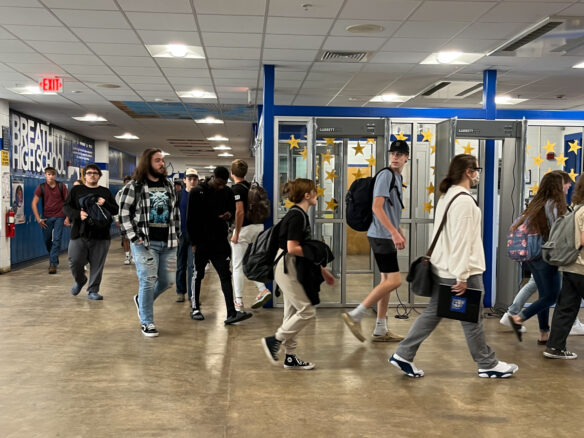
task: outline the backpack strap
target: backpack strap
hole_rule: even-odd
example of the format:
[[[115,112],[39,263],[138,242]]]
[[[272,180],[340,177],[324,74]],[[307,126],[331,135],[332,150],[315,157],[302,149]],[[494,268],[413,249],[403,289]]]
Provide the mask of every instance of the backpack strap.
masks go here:
[[[391,181],[389,189],[388,194],[391,195],[391,191],[396,188],[398,195],[398,199],[403,210],[405,207],[402,200],[401,192],[402,191],[397,188],[396,181],[395,173],[392,168],[388,166],[383,168],[376,173],[374,177],[373,188],[377,177],[382,171],[387,170],[392,174],[392,181]],[[389,195],[388,200],[391,206],[393,206],[393,203]],[[401,187],[405,187],[402,182]]]
[[[288,274],[287,266],[286,263],[286,259],[285,257],[288,252],[285,248],[282,253],[277,257],[274,263],[274,266],[280,259],[280,258],[284,257],[284,274]],[[298,212],[302,215],[303,221],[303,231],[306,227],[306,214],[302,211]],[[301,208],[299,207],[294,206],[289,210],[291,211],[296,208],[301,210]]]

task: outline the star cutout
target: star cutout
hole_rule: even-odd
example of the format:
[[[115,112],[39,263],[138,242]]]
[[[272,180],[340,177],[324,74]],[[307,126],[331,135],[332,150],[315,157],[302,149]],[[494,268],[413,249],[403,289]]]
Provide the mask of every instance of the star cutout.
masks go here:
[[[555,143],[551,143],[548,139],[545,146],[544,144],[543,148],[546,150],[546,153],[555,152],[554,150],[555,146]]]
[[[324,179],[330,179],[330,181],[334,182],[334,179],[338,177],[337,173],[336,175],[334,168],[332,171],[326,171],[327,177]]]
[[[290,150],[294,149],[295,148],[299,148],[299,147],[298,143],[300,139],[295,139],[294,135],[291,135],[291,138],[288,140],[287,141],[290,145]]]
[[[435,166],[430,166],[430,167],[432,170],[433,174],[435,174]]]
[[[370,157],[370,158],[366,160],[368,162],[369,166],[374,166],[376,164],[376,160],[373,155],[372,153]]]
[[[360,145],[359,141],[357,144],[353,149],[355,151],[355,155],[360,154],[364,155],[363,154],[363,151],[364,147]]]
[[[570,171],[569,175],[573,182],[576,182],[576,178],[579,174],[574,172],[574,169],[571,169],[571,173]]]
[[[303,160],[306,160],[307,159],[307,155],[308,151],[306,146],[300,153],[300,154],[303,158]]]
[[[533,157],[533,161],[535,166],[540,167],[541,167],[541,163],[544,161],[541,157],[541,154],[539,154],[535,157]]]
[[[425,132],[420,133],[424,136],[423,137],[422,142],[426,141],[431,142],[432,138],[435,135],[430,131],[429,127],[428,130]]]
[[[329,146],[329,145],[334,146],[334,144],[335,138],[324,138],[325,142],[326,140],[326,145]]]
[[[575,141],[571,143],[567,143],[570,145],[570,148],[568,152],[573,152],[576,154],[578,153],[578,149],[580,149],[583,147],[578,145],[578,140],[573,140]]]
[[[325,191],[326,189],[321,187],[320,185],[316,187],[317,194],[317,198],[323,196],[324,196]]]
[[[315,173],[318,174],[320,169],[320,165],[318,163],[316,166]]]
[[[375,144],[376,140],[375,138],[367,138],[367,143],[374,144]]]
[[[430,185],[426,187],[426,189],[428,192],[428,196],[434,193],[435,192],[435,188],[432,182],[430,182]]]
[[[407,136],[403,135],[403,133],[397,133],[399,134],[395,134],[395,138],[398,140],[407,140]]]
[[[563,168],[565,165],[566,160],[567,162],[568,157],[566,157],[562,154],[558,155],[560,156],[555,157],[555,159],[559,165]]]
[[[469,141],[466,146],[463,147],[464,153],[470,155],[475,148],[472,147]]]
[[[424,210],[430,214],[432,209],[433,209],[432,201],[428,201],[430,202],[424,202]]]
[[[338,204],[332,197],[330,200],[326,202],[327,207],[326,210],[330,210],[334,211],[338,205]]]
[[[537,192],[539,188],[538,184],[536,183],[532,186],[528,188],[532,191],[533,195],[537,194]]]
[[[527,144],[526,147],[526,153],[528,153],[532,147],[531,145]]]
[[[354,175],[355,179],[358,179],[363,178],[363,173],[362,173],[360,168],[358,168],[357,172],[353,173],[353,177]]]
[[[333,156],[331,155],[329,150],[327,150],[325,154],[323,154],[321,153],[322,160],[330,164],[330,160],[331,160]]]
[[[434,145],[430,145],[429,147],[431,151],[431,154],[434,154],[435,152],[436,146]]]
[[[547,171],[544,173],[546,174],[550,173],[552,171],[551,168],[548,167]]]
[[[288,209],[295,205],[293,202],[288,199],[286,199],[284,203],[284,208]]]

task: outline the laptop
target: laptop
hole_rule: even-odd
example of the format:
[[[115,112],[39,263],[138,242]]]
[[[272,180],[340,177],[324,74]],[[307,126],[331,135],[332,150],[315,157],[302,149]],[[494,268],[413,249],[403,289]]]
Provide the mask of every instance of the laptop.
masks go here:
[[[475,289],[467,288],[464,294],[456,297],[456,293],[451,290],[451,285],[440,284],[439,289],[438,305],[437,316],[458,320],[478,323],[482,294],[481,290]]]

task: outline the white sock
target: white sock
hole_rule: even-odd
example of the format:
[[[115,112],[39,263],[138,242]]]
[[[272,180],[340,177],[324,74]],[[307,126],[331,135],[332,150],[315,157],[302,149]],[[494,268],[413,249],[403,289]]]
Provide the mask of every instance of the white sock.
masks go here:
[[[375,329],[373,334],[379,336],[385,335],[388,330],[387,325],[387,319],[385,318],[377,318],[376,320],[376,324]]]
[[[125,252],[126,259],[127,258],[131,257],[130,256],[130,252]]]
[[[363,319],[364,315],[365,317],[368,309],[362,304],[359,304],[358,307],[349,312],[348,313],[354,321],[359,322]]]

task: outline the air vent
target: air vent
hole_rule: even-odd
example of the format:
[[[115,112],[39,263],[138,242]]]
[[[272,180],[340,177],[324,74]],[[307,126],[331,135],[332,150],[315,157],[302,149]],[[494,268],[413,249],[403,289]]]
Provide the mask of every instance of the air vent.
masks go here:
[[[523,48],[522,52],[528,49],[525,46],[533,47],[533,44],[539,44],[545,53],[554,48],[557,44],[554,42],[545,41],[548,38],[556,37],[558,35],[553,35],[553,31],[559,27],[564,28],[567,23],[566,19],[561,17],[549,17],[544,20],[529,28],[497,48],[487,56],[521,56],[516,53]],[[529,50],[529,56],[534,57],[533,50]],[[578,29],[570,29],[572,32]],[[545,34],[546,37],[542,39]]]
[[[462,99],[475,92],[482,87],[482,83],[475,81],[442,81],[432,86],[427,90],[421,93],[421,96],[428,98],[447,99]]]
[[[484,84],[480,83],[473,86],[457,94],[456,97],[465,97],[473,93],[478,90],[482,89],[483,85]]]
[[[444,81],[437,84],[421,94],[422,96],[427,97],[432,95],[443,88],[449,85],[450,83],[451,82],[446,82]]]
[[[370,56],[370,52],[357,51],[322,51],[320,55],[319,61],[326,62],[354,63],[367,62]]]
[[[501,50],[507,52],[512,52],[522,47],[535,40],[559,26],[559,25],[563,23],[559,21],[550,22],[531,32],[517,41],[512,43]]]

